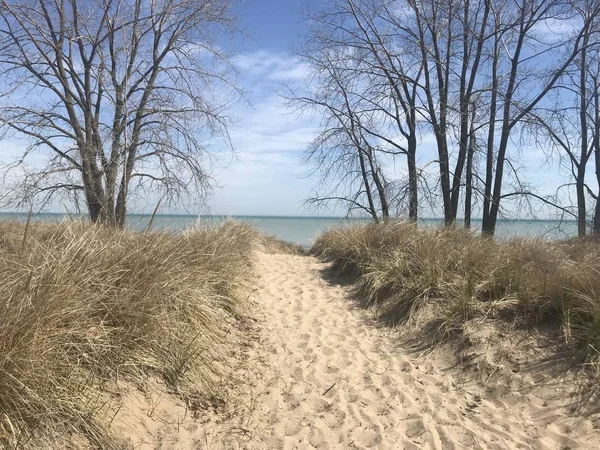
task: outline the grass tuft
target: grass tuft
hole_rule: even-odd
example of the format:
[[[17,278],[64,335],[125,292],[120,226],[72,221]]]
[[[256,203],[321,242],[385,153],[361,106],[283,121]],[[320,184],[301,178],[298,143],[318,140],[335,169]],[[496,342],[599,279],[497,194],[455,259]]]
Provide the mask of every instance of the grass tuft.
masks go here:
[[[285,241],[278,238],[274,236],[264,235],[259,237],[259,246],[260,250],[266,253],[273,254],[305,255],[306,253],[305,249],[300,245]]]
[[[158,377],[175,393],[183,397],[189,405],[219,397],[218,382],[232,350],[237,343],[231,330],[245,316],[247,284],[251,273],[252,250],[258,235],[250,226],[229,221],[216,228],[194,228],[182,233],[154,232],[137,233],[81,223],[46,224],[32,222],[27,225],[0,222],[0,407],[0,446],[8,448],[34,447],[42,441],[46,445],[73,436],[83,437],[93,448],[122,448],[122,444],[108,427],[117,405],[103,389],[106,384],[120,380],[142,382],[150,376]]]
[[[590,358],[598,360],[600,345],[600,240],[593,239],[553,242],[540,239],[513,238],[505,241],[485,239],[463,229],[445,228],[418,228],[412,223],[391,222],[382,224],[360,224],[334,229],[324,233],[316,240],[311,253],[333,263],[332,267],[340,273],[352,274],[360,298],[367,306],[376,308],[382,318],[394,324],[400,324],[414,320],[417,314],[425,310],[436,325],[442,340],[461,332],[467,321],[475,318],[490,317],[508,318],[530,324],[558,321],[562,328],[565,342],[588,352]]]

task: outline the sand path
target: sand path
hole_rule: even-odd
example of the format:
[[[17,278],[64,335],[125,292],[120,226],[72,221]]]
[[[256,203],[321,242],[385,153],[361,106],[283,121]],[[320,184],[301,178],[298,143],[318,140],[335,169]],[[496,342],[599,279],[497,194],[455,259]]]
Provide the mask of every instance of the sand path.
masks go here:
[[[326,265],[311,257],[258,253],[259,278],[253,297],[258,305],[257,317],[261,326],[261,342],[251,350],[248,368],[236,373],[237,397],[242,400],[232,410],[191,425],[183,424],[162,435],[161,443],[154,448],[265,449],[508,449],[512,448],[537,449],[600,448],[599,434],[591,420],[562,417],[563,413],[522,393],[512,392],[499,398],[488,398],[483,388],[458,382],[455,374],[438,366],[439,361],[429,356],[418,357],[399,347],[397,335],[393,331],[368,325],[368,312],[355,309],[347,298],[347,288],[330,284],[321,277]]]
[[[347,449],[351,448],[418,449],[486,448],[491,449],[524,448],[592,448],[599,442],[585,441],[598,437],[583,419],[578,429],[576,420],[564,425],[549,424],[556,419],[555,412],[533,407],[518,394],[502,399],[487,399],[473,386],[457,385],[450,372],[436,368],[432,360],[418,358],[398,347],[395,332],[366,325],[367,313],[353,308],[345,288],[329,284],[320,274],[327,266],[310,257],[258,254],[260,278],[256,300],[265,307],[264,332],[270,355],[266,360],[272,373],[263,380],[265,387],[254,401],[259,405],[247,425],[252,434],[248,448],[297,449]]]

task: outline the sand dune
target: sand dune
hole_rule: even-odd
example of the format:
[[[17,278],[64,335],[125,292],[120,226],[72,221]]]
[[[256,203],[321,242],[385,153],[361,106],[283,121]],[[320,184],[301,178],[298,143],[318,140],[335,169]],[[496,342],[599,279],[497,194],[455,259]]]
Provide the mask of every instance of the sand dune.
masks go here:
[[[443,358],[415,355],[399,347],[396,332],[367,325],[368,313],[353,308],[345,288],[328,284],[319,273],[327,266],[310,257],[257,254],[260,277],[254,295],[257,305],[256,319],[260,329],[258,341],[249,340],[244,367],[232,368],[232,376],[226,383],[235,391],[227,410],[195,417],[181,413],[183,406],[167,399],[157,405],[155,415],[135,415],[135,407],[126,413],[129,434],[137,448],[189,449],[194,448],[223,449],[478,449],[535,449],[600,448],[600,424],[593,416],[584,418],[567,414],[567,402],[543,398],[531,390],[519,392],[507,389],[500,395],[490,396],[489,391],[474,382],[466,383],[445,367]]]

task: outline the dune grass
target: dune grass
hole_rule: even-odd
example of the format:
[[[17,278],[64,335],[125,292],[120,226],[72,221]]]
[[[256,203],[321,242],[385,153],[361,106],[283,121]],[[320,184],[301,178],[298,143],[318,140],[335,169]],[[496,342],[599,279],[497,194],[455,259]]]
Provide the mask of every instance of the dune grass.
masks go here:
[[[171,391],[183,397],[190,408],[219,397],[218,382],[232,349],[239,344],[231,331],[245,316],[247,293],[246,285],[250,278],[252,251],[258,234],[248,225],[229,221],[214,229],[194,229],[178,234],[163,232],[136,233],[73,222],[60,224],[31,223],[28,227],[15,223],[0,223],[0,437],[0,447],[7,448],[36,447],[41,441],[48,447],[53,440],[59,447],[75,436],[98,448],[122,448],[122,443],[111,432],[109,423],[115,412],[115,401],[102,389],[106,384],[121,380],[141,382],[150,376],[161,378]]]
[[[266,235],[261,235],[258,243],[260,249],[266,253],[275,254],[305,255],[306,253],[305,249],[301,246],[290,242],[284,241],[274,236]]]
[[[600,241],[594,239],[553,242],[540,239],[515,238],[503,241],[483,238],[462,229],[418,228],[412,223],[390,222],[383,224],[363,224],[334,229],[319,236],[310,252],[334,263],[333,269],[352,276],[360,298],[366,306],[375,308],[381,317],[395,324],[413,321],[426,309],[440,341],[460,333],[465,323],[473,318],[492,317],[520,320],[529,325],[556,320],[560,325],[567,343],[585,351],[596,360],[600,349]]]

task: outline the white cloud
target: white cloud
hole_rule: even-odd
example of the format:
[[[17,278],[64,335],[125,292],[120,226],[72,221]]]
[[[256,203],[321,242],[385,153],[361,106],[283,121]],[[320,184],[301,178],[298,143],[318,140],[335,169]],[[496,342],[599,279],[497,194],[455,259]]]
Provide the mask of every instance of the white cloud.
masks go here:
[[[216,190],[210,202],[212,212],[222,214],[268,214],[297,215],[304,211],[302,205],[317,181],[308,177],[308,169],[301,164],[303,152],[318,133],[318,121],[307,115],[301,115],[291,110],[277,93],[284,82],[301,82],[309,74],[308,67],[292,56],[284,53],[261,50],[256,52],[237,55],[234,59],[242,75],[241,86],[250,91],[250,99],[253,106],[239,105],[234,112],[240,121],[229,131],[238,157],[215,175],[221,187]]]
[[[241,155],[248,153],[283,152],[294,152],[303,151],[314,137],[317,131],[316,125],[310,118],[293,113],[285,106],[281,98],[276,93],[272,93],[267,97],[258,101],[255,108],[246,108],[241,112],[242,116],[240,123],[235,126],[231,133],[234,145]]]
[[[310,67],[292,55],[276,52],[271,52],[264,50],[260,50],[254,52],[237,55],[232,59],[245,76],[258,77],[272,81],[278,81],[301,80],[305,79],[310,73]]]
[[[576,18],[549,18],[539,22],[534,26],[534,30],[540,38],[544,39],[548,43],[553,43],[558,42],[573,35],[573,33],[579,29],[582,25],[582,20],[578,17]]]

